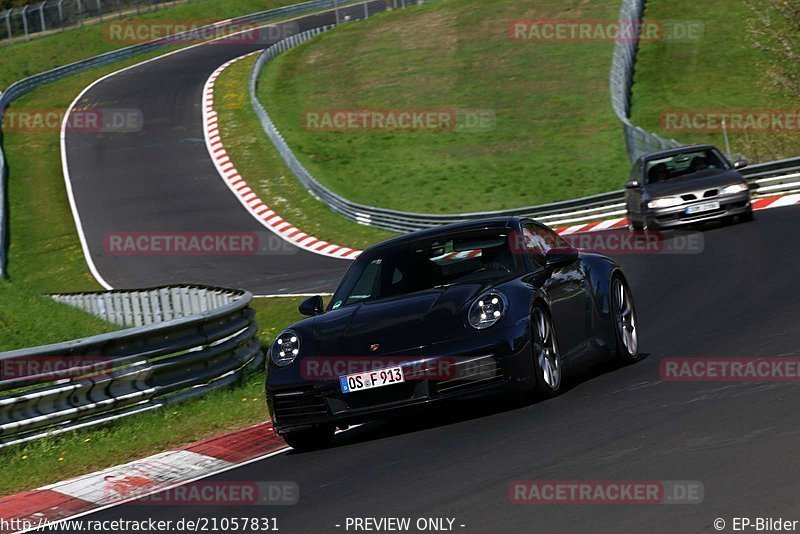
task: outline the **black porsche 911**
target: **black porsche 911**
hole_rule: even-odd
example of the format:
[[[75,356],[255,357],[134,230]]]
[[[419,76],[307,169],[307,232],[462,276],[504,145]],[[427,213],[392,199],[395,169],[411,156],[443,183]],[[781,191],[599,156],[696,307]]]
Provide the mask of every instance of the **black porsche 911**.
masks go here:
[[[627,363],[637,360],[639,343],[636,315],[630,289],[620,265],[606,257],[573,249],[554,231],[534,221],[517,217],[503,217],[455,224],[404,235],[369,248],[350,267],[326,309],[320,296],[302,302],[300,312],[310,316],[280,333],[269,350],[266,391],[275,430],[297,449],[317,448],[329,443],[336,429],[440,401],[502,393],[538,390],[545,397],[559,393],[565,368],[584,354],[612,355]]]

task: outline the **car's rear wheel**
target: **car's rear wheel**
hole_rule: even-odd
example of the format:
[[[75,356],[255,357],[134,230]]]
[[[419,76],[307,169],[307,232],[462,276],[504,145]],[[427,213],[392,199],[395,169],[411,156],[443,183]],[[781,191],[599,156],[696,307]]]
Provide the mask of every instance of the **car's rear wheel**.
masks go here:
[[[639,353],[638,325],[635,307],[629,286],[623,277],[618,274],[612,278],[611,289],[612,312],[615,324],[616,346],[617,358],[626,363],[632,363],[638,359]]]
[[[321,449],[330,446],[335,432],[333,427],[325,425],[304,430],[290,432],[282,436],[290,447],[299,451],[308,451]]]
[[[560,391],[562,379],[562,364],[553,323],[549,313],[542,307],[537,305],[532,311],[532,332],[534,368],[537,392],[545,396],[556,396]]]

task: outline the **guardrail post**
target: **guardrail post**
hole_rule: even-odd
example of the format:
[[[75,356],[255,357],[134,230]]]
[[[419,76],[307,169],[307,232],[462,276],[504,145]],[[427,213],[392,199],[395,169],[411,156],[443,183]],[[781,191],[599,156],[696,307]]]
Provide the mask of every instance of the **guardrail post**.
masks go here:
[[[65,27],[63,12],[63,1],[65,0],[58,0],[57,5],[58,12],[61,29],[62,31],[66,28]]]
[[[13,42],[13,38],[11,22],[12,9],[8,9],[6,13],[6,25],[8,33],[8,40]]]
[[[22,8],[21,13],[23,22],[23,26],[24,36],[27,41],[29,38],[28,26],[27,15],[27,11],[30,5],[26,5]]]
[[[74,0],[76,1],[76,5],[78,16],[78,24],[81,28],[83,24],[83,12],[82,7],[81,0]]]
[[[369,11],[368,0],[364,0],[363,4],[364,10],[364,17],[365,19],[369,18]]]
[[[339,10],[338,4],[338,0],[334,0],[335,14],[335,20],[337,25],[339,25],[340,21]]]
[[[101,0],[96,0],[96,4],[98,12],[99,19],[102,23],[103,19],[103,14]]]
[[[39,8],[39,12],[41,25],[41,31],[44,32],[47,30],[46,25],[44,13],[44,9],[46,2],[42,2]]]

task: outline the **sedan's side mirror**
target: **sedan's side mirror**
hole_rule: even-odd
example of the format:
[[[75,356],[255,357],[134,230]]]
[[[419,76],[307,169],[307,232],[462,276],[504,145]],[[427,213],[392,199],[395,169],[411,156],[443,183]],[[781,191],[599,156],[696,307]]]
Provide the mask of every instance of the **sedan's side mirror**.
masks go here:
[[[577,260],[579,255],[578,250],[574,248],[555,248],[547,251],[545,255],[545,268],[554,268],[570,264]]]
[[[746,159],[740,159],[734,163],[734,169],[741,169],[746,167],[749,165],[749,161]]]
[[[638,180],[632,179],[634,180],[629,180],[625,185],[626,190],[627,189],[635,189],[640,187],[640,183]]]
[[[322,314],[324,311],[324,304],[323,300],[321,296],[314,296],[307,299],[301,303],[299,307],[299,311],[302,315],[309,316],[314,316]]]

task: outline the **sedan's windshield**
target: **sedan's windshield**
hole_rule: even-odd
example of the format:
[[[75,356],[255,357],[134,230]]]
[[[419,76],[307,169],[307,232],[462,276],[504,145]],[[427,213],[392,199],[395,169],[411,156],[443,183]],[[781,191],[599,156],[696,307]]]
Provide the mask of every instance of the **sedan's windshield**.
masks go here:
[[[709,169],[728,169],[730,166],[724,156],[715,149],[711,148],[684,152],[670,156],[651,160],[647,162],[647,183],[653,184],[692,174]]]
[[[463,283],[482,283],[504,279],[520,274],[523,267],[521,255],[513,253],[509,243],[509,230],[501,230],[473,232],[455,237],[427,239],[408,243],[396,248],[379,250],[374,253],[362,255],[348,273],[333,298],[331,310],[349,305]]]

